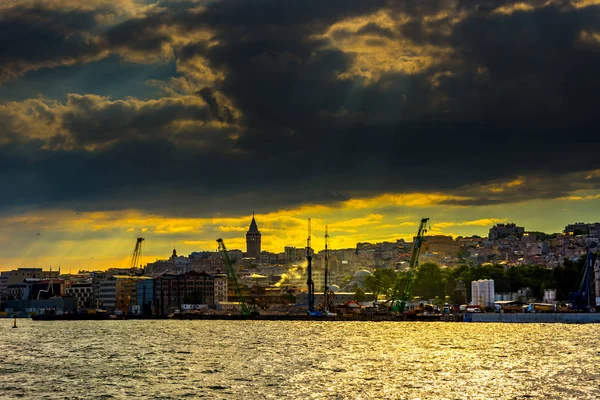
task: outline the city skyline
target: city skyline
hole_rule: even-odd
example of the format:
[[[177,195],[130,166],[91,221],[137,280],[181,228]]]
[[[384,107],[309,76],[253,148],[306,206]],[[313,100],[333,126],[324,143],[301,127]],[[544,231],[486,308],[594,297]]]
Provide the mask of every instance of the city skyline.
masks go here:
[[[114,267],[128,266],[136,237],[145,236],[142,264],[168,258],[174,247],[181,256],[197,251],[216,251],[216,240],[209,236],[204,240],[186,240],[185,237],[193,237],[189,230],[211,228],[209,235],[223,237],[230,249],[246,250],[246,235],[252,215],[235,218],[172,220],[146,218],[130,215],[127,219],[129,228],[122,226],[120,233],[114,230],[115,222],[102,213],[89,213],[83,231],[72,230],[75,225],[67,219],[63,226],[70,230],[64,232],[60,226],[51,225],[61,235],[79,235],[83,232],[88,232],[88,223],[93,225],[93,231],[115,247],[108,247],[104,253],[82,254],[76,252],[89,250],[75,248],[86,240],[74,240],[69,244],[73,247],[65,251],[51,239],[48,245],[43,243],[44,238],[58,233],[45,229],[43,220],[30,221],[33,246],[31,250],[45,252],[39,258],[32,255],[10,259],[5,265],[0,265],[0,271],[21,267],[61,268],[63,272],[83,270],[103,270]],[[402,239],[411,241],[418,223],[406,216],[395,217],[396,225],[385,223],[383,214],[371,213],[362,218],[355,218],[337,223],[328,224],[330,237],[330,249],[355,248],[358,242],[374,243]],[[263,243],[268,243],[262,250],[274,253],[282,253],[285,246],[305,248],[307,235],[307,220],[303,218],[302,210],[286,211],[285,218],[279,213],[256,215],[259,230],[263,232]],[[568,221],[558,229],[552,230],[537,229],[533,226],[508,218],[482,218],[475,220],[445,221],[432,221],[428,235],[470,236],[475,235],[487,237],[489,229],[496,224],[513,223],[525,227],[526,231],[540,231],[548,233],[561,233],[567,224],[576,222],[576,220]],[[324,248],[324,225],[322,219],[312,216],[312,247],[318,252]],[[62,250],[63,254],[51,255],[57,249]],[[283,223],[288,229],[275,229]],[[26,260],[37,260],[37,263],[25,263]],[[193,226],[204,221],[204,225]],[[381,234],[371,234],[379,230]],[[106,236],[107,231],[111,233],[110,237]],[[71,259],[68,253],[74,253]],[[394,230],[401,232],[395,235]]]
[[[12,0],[1,2],[0,79],[0,270],[24,266],[58,266],[73,269],[126,263],[137,236],[146,236],[144,261],[167,256],[175,245],[181,253],[216,248],[216,238],[223,237],[233,247],[243,248],[248,216],[255,210],[263,236],[262,249],[276,251],[287,245],[303,247],[306,240],[306,218],[313,218],[313,244],[318,248],[326,224],[330,227],[331,247],[351,247],[357,242],[410,238],[420,217],[430,217],[435,233],[455,235],[484,234],[494,222],[515,222],[532,230],[555,232],[576,221],[594,222],[600,210],[600,160],[597,156],[597,97],[600,81],[594,71],[600,70],[598,0],[533,1],[513,3],[501,1],[357,1],[191,0],[103,0],[84,2],[65,0]]]
[[[2,397],[20,398],[291,398],[600,398],[600,378],[597,367],[600,345],[600,138],[600,0],[0,0],[0,323],[3,344]]]

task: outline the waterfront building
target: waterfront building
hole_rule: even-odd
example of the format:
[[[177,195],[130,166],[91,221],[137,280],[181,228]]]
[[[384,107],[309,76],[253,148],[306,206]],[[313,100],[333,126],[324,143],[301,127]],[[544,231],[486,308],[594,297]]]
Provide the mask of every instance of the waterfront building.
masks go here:
[[[40,280],[37,279],[33,280],[25,280],[30,286],[30,297],[33,299],[46,299],[60,297],[64,295],[65,282],[61,279],[52,279]]]
[[[40,299],[22,300],[10,300],[3,303],[4,307],[7,308],[22,312],[27,311],[40,314],[49,313],[59,314],[68,311],[75,311],[77,307],[77,302],[75,297],[65,297],[63,298]]]
[[[30,294],[31,286],[26,283],[18,283],[14,284],[8,285],[5,293],[5,299],[12,300],[20,300],[25,299],[25,300],[29,298]]]
[[[214,306],[215,302],[215,279],[217,282],[217,293],[220,298],[227,296],[227,289],[226,276],[222,274],[210,275],[204,272],[199,272],[191,271],[184,274],[165,274],[159,277],[155,278],[154,293],[154,304],[157,309],[158,314],[165,315],[181,307],[181,304],[205,304],[209,306]]]
[[[116,303],[116,289],[117,279],[114,277],[110,277],[99,281],[99,287],[97,301],[98,299],[98,306],[106,310],[112,311],[115,307]]]
[[[556,302],[557,296],[557,290],[555,289],[544,289],[543,300],[544,303],[552,303]]]
[[[132,312],[132,306],[137,306],[137,282],[141,280],[150,279],[147,277],[120,275],[114,275],[100,282],[100,289],[99,300],[102,308],[110,311],[114,309],[117,309],[124,313]]]
[[[246,234],[246,242],[247,246],[246,257],[260,259],[261,251],[261,234],[257,226],[255,219],[253,214],[251,223],[248,231]]]
[[[155,282],[151,277],[146,279],[141,279],[136,282],[136,296],[135,313],[140,313],[146,315],[151,315],[153,312],[154,286]]]
[[[214,274],[214,302],[228,302],[228,278],[226,274]]]
[[[74,283],[64,289],[65,296],[70,297],[75,297],[77,304],[77,309],[84,309],[94,307],[93,298],[93,287],[91,282],[89,283]]]
[[[8,286],[11,285],[22,283],[27,279],[51,279],[58,278],[60,274],[60,270],[56,271],[48,270],[50,271],[45,271],[41,268],[19,268],[16,270],[6,271],[0,272],[0,300],[8,298]]]
[[[102,271],[94,271],[90,273],[92,281],[92,303],[94,308],[99,308],[101,303],[100,294],[100,282],[107,278],[107,274]]]
[[[44,299],[60,297],[64,294],[64,281],[60,279],[48,279],[44,280],[36,278],[27,278],[23,282],[7,285],[6,298],[9,299],[23,300],[32,299]]]
[[[486,279],[485,280],[471,281],[471,294],[472,298],[471,305],[478,306],[487,307],[491,307],[495,301],[495,287],[494,280]]]

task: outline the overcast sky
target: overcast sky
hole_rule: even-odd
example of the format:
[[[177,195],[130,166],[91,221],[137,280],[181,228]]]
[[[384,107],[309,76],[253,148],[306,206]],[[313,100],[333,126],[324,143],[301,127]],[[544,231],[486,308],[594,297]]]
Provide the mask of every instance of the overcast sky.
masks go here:
[[[485,235],[493,223],[513,221],[530,230],[561,231],[568,222],[598,220],[600,205],[600,158],[598,154],[598,96],[600,85],[600,0],[510,1],[477,0],[401,1],[379,0],[180,0],[150,1],[120,0],[3,0],[0,9],[0,270],[29,266],[102,269],[127,263],[138,235],[146,236],[144,262],[168,256],[175,245],[179,253],[215,249],[216,238],[223,236],[229,247],[245,250],[244,237],[254,210],[266,250],[280,252],[284,245],[305,246],[307,217],[313,217],[314,248],[321,249],[324,225],[329,224],[333,247],[353,247],[357,241],[378,241],[412,237],[421,217],[431,217],[433,233]]]

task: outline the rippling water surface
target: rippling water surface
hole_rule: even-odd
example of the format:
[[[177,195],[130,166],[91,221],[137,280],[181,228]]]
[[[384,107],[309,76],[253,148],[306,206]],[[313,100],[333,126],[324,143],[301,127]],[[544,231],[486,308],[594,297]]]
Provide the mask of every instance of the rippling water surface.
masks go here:
[[[250,399],[259,398],[335,399],[470,398],[492,399],[549,398],[600,398],[600,325],[438,323],[218,321],[67,321],[41,322],[19,319],[19,328],[11,330],[12,320],[0,320],[0,398],[166,398]]]

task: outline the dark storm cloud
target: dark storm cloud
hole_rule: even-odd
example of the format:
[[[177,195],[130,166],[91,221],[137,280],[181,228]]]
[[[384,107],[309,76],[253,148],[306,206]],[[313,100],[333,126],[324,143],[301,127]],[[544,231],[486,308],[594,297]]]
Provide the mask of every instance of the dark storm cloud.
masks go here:
[[[150,137],[160,137],[169,124],[179,120],[206,121],[211,119],[208,108],[201,102],[186,102],[176,99],[164,99],[150,102],[120,101],[113,102],[91,96],[85,96],[71,95],[67,103],[67,111],[62,115],[64,129],[69,132],[77,143],[84,144],[95,144],[118,139],[125,141]]]
[[[216,95],[215,91],[210,88],[206,87],[201,89],[198,94],[203,98],[210,108],[213,117],[217,119],[221,122],[234,123],[234,117],[230,109],[226,106],[219,104]]]
[[[92,14],[75,10],[67,12],[62,12],[55,10],[16,7],[0,11],[0,83],[4,80],[20,75],[31,69],[35,69],[46,66],[55,66],[72,62],[76,60],[83,60],[93,58],[102,51],[101,46],[85,33],[94,28],[96,24]]]
[[[132,0],[103,0],[80,3],[58,0],[34,0],[4,4],[0,3],[0,84],[35,70],[87,63],[103,59],[113,54],[118,54],[125,59],[131,59],[137,62],[153,62],[162,55],[163,45],[168,44],[170,37],[159,31],[163,19],[168,20],[170,14],[166,12],[154,13],[151,7]]]
[[[122,53],[125,60],[161,53],[165,45],[172,46],[179,64],[202,58],[209,67],[224,74],[213,86],[198,87],[190,104],[169,105],[165,100],[159,105],[108,102],[67,104],[61,127],[64,136],[81,145],[111,142],[109,147],[90,152],[79,149],[54,151],[34,149],[10,157],[14,143],[5,144],[0,153],[7,154],[10,173],[0,175],[2,186],[13,185],[19,189],[3,195],[2,204],[40,203],[93,209],[131,207],[187,212],[272,208],[308,202],[338,201],[356,194],[367,195],[393,191],[443,191],[472,197],[459,205],[485,205],[536,198],[557,198],[569,193],[556,186],[545,187],[552,176],[583,178],[575,173],[600,168],[600,159],[596,156],[597,138],[596,95],[600,88],[599,6],[576,8],[564,1],[545,5],[532,1],[533,10],[512,10],[513,1],[430,1],[408,2],[364,1],[236,1],[203,2],[203,11],[189,11],[198,4],[164,2],[146,16],[118,23],[99,35],[104,50]],[[355,48],[348,51],[330,41],[355,40],[386,52],[390,40],[419,47],[387,58],[391,66],[370,79],[350,74],[360,56]],[[76,35],[63,35],[45,21],[33,45],[49,39],[54,52],[76,58],[83,54],[99,54],[97,49],[67,42],[94,23],[83,18],[79,24],[62,23]],[[225,131],[203,134],[200,127],[194,135],[203,138],[203,146],[185,147],[169,131],[169,121],[215,121],[225,125]],[[535,183],[492,194],[477,192],[479,185],[532,175]],[[365,19],[361,26],[341,28],[326,34],[335,22],[372,15],[382,10],[397,24],[383,26],[374,19]],[[418,59],[420,49],[439,48],[430,63],[411,71],[395,67],[403,58]],[[190,35],[205,30],[210,32],[210,42],[200,39],[177,47],[174,35]],[[6,50],[2,65],[27,58],[0,39],[0,49]],[[598,184],[587,182],[563,186],[571,190],[599,188]],[[43,53],[29,62],[42,62],[52,57]],[[29,18],[12,17],[25,25]],[[9,25],[12,31],[25,28]]]

